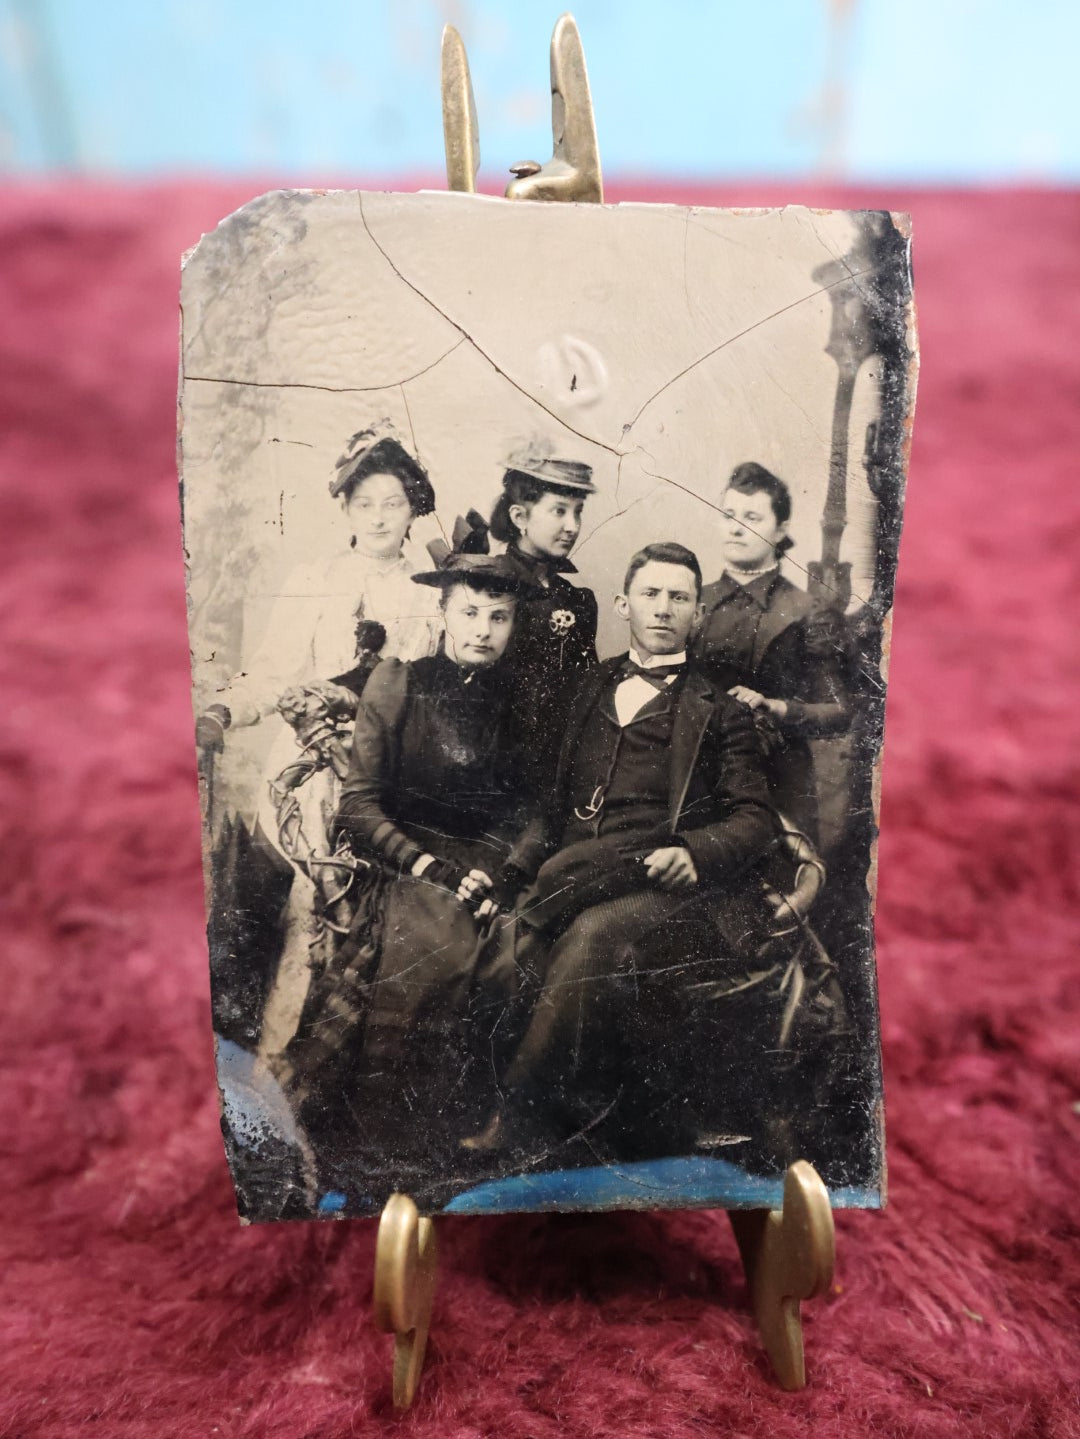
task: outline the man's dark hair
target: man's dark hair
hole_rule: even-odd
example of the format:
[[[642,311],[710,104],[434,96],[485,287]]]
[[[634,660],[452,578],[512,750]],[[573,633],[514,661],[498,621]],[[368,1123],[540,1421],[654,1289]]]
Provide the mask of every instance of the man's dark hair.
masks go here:
[[[680,566],[689,570],[695,578],[696,596],[700,599],[702,588],[702,571],[696,555],[686,547],[676,542],[654,542],[635,553],[629,562],[624,580],[623,593],[628,593],[634,576],[648,563],[652,561]]]
[[[768,495],[778,524],[784,524],[790,519],[792,508],[791,493],[784,481],[757,462],[747,462],[739,465],[733,471],[726,487],[744,495],[763,492]]]

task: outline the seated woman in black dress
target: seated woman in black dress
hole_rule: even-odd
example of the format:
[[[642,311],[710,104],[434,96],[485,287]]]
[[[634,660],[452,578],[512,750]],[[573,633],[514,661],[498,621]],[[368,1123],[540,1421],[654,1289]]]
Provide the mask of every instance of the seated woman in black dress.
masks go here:
[[[531,587],[504,556],[450,554],[438,570],[413,576],[415,582],[440,588],[445,637],[439,654],[405,663],[389,658],[376,667],[363,692],[356,718],[351,758],[335,826],[358,856],[374,861],[375,902],[367,895],[368,998],[360,1070],[368,1076],[383,1074],[395,1093],[405,1088],[424,1089],[448,1121],[469,1098],[451,1091],[468,1069],[469,1006],[489,942],[487,920],[494,908],[488,896],[507,854],[529,818],[511,712],[514,695],[505,653]]]
[[[537,587],[540,596],[522,610],[507,652],[507,662],[513,675],[515,705],[526,750],[525,770],[521,778],[535,796],[546,791],[553,778],[565,702],[582,672],[596,664],[597,602],[592,590],[572,583],[563,576],[577,571],[568,557],[579,536],[585,499],[595,491],[591,468],[582,462],[545,457],[521,459],[503,473],[503,491],[490,517],[490,534],[507,545],[505,557],[518,578]]]

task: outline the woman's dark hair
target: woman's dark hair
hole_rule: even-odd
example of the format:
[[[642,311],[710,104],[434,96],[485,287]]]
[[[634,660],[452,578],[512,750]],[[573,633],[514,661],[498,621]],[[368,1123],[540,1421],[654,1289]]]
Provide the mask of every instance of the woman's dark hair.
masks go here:
[[[510,510],[513,505],[530,506],[548,492],[563,498],[578,500],[583,498],[582,490],[556,484],[515,469],[508,469],[503,476],[503,493],[494,506],[489,523],[490,532],[495,539],[504,543],[511,543],[519,539],[520,533],[511,520]]]
[[[677,542],[656,542],[648,545],[633,555],[628,565],[624,580],[623,593],[628,593],[634,576],[650,561],[675,565],[686,568],[694,577],[697,598],[700,599],[702,588],[702,573],[699,561],[693,552]]]
[[[442,588],[439,600],[439,610],[445,610],[450,594],[460,585],[481,593],[494,600],[506,599],[517,601],[519,597],[517,592],[509,590],[505,583],[493,577],[464,573],[452,584],[446,584]]]
[[[435,494],[427,473],[415,458],[393,437],[385,437],[363,452],[359,461],[332,490],[347,504],[358,486],[369,476],[376,473],[390,474],[399,479],[414,517],[430,514],[435,509]],[[350,445],[364,437],[365,432],[361,432],[350,441]],[[343,467],[347,462],[348,450],[338,466]]]
[[[762,492],[768,495],[777,524],[786,524],[790,518],[792,510],[791,492],[784,481],[757,462],[746,462],[736,466],[725,488],[746,495]],[[783,553],[795,543],[790,536],[786,536],[774,547],[778,553]]]

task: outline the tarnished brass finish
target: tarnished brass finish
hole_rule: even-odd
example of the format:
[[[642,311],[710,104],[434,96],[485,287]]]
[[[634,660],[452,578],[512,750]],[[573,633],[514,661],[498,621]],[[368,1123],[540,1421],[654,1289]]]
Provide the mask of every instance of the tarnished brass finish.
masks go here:
[[[828,1193],[812,1164],[799,1160],[786,1171],[782,1210],[728,1211],[743,1262],[755,1318],[775,1374],[784,1389],[802,1389],[806,1384],[800,1301],[825,1293],[832,1281],[835,1259],[835,1233]]]
[[[506,198],[517,199],[602,203],[603,197],[600,160],[588,77],[580,34],[572,15],[564,14],[555,25],[550,48],[553,154],[549,162],[522,161],[510,168],[515,178],[507,185]],[[479,161],[478,125],[465,48],[457,29],[447,24],[442,38],[442,81],[443,117],[448,189],[473,193]]]
[[[441,45],[441,73],[444,139],[448,189],[455,191],[474,193],[480,160],[478,120],[465,47],[458,30],[449,24],[444,27]]]
[[[410,1406],[415,1395],[425,1354],[436,1281],[437,1249],[433,1220],[420,1217],[415,1204],[407,1195],[395,1194],[387,1202],[380,1218],[376,1247],[373,1300],[375,1325],[382,1331],[395,1333],[393,1372],[393,1405],[400,1410]]]
[[[551,41],[550,58],[552,105],[553,158],[532,174],[521,175],[514,166],[517,177],[509,183],[505,193],[508,199],[520,199],[602,203],[603,195],[599,152],[584,52],[576,22],[570,14],[563,14],[556,24]]]

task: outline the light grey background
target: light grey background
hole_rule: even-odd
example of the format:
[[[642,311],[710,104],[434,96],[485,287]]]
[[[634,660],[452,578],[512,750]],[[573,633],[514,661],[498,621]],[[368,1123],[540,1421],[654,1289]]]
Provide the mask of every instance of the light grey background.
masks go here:
[[[575,562],[600,603],[600,655],[623,649],[626,639],[611,607],[630,553],[648,541],[674,538],[697,551],[708,581],[721,572],[719,504],[727,475],[738,462],[757,459],[784,478],[793,492],[795,542],[784,571],[803,585],[805,564],[818,557],[838,367],[827,353],[832,301],[812,272],[851,251],[856,229],[849,214],[798,209],[736,212],[647,205],[579,206],[521,203],[445,193],[280,192],[262,197],[221,224],[187,259],[183,281],[182,459],[196,704],[205,704],[261,638],[273,598],[294,565],[342,552],[349,539],[344,517],[327,492],[335,461],[351,433],[386,416],[414,448],[436,487],[438,512],[413,526],[414,554],[471,506],[489,514],[509,455],[531,440],[593,466],[598,492],[588,500]],[[877,407],[876,359],[859,375],[850,431],[847,526],[842,557],[852,563],[853,606],[871,590],[876,516],[862,465],[862,436]]]

